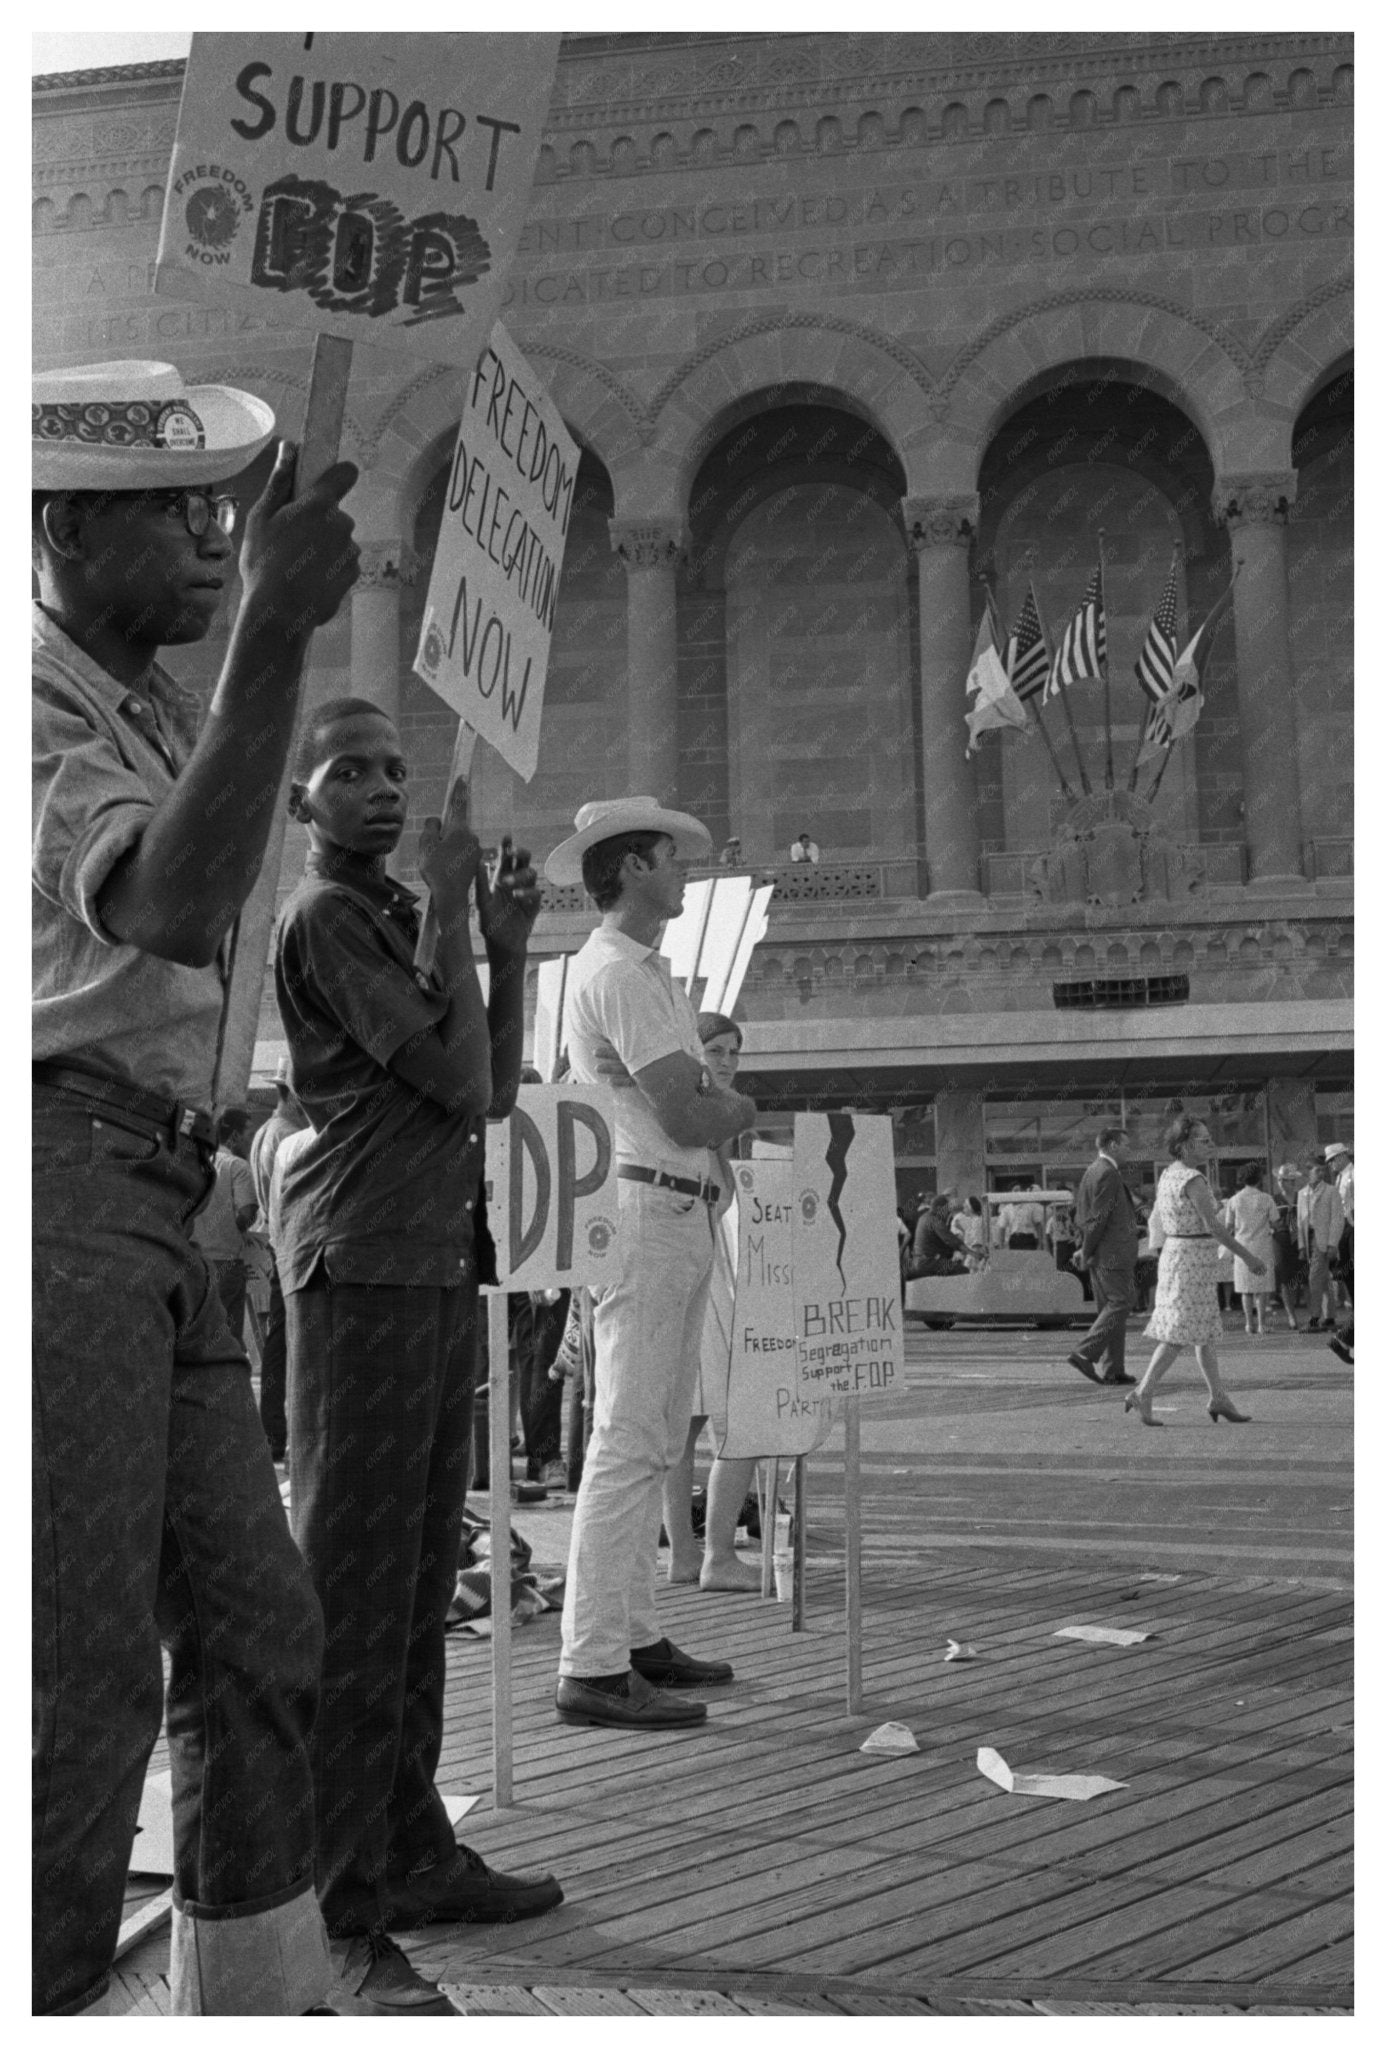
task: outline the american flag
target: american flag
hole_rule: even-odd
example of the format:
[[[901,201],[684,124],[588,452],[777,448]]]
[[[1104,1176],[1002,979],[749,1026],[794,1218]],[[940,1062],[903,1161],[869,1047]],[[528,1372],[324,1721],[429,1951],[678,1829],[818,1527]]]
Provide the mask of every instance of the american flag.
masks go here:
[[[1100,566],[1093,571],[1081,603],[1063,634],[1045,685],[1044,700],[1048,701],[1073,682],[1103,676],[1106,658],[1106,630]]]
[[[1040,693],[1048,673],[1050,658],[1041,623],[1032,582],[1028,587],[1023,607],[1005,647],[1005,664],[1016,695],[1023,703]]]
[[[1158,705],[1171,687],[1177,653],[1176,630],[1176,555],[1172,560],[1166,585],[1136,662],[1135,673],[1140,687],[1153,705]]]

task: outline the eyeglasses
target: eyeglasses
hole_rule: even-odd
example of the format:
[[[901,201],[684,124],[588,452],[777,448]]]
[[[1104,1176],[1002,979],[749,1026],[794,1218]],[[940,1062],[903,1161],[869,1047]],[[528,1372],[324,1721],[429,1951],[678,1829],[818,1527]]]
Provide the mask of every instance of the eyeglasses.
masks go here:
[[[235,529],[239,508],[239,499],[231,493],[213,497],[202,491],[187,489],[165,492],[151,492],[146,495],[172,515],[182,513],[189,535],[201,539],[214,521],[224,535],[230,536]]]

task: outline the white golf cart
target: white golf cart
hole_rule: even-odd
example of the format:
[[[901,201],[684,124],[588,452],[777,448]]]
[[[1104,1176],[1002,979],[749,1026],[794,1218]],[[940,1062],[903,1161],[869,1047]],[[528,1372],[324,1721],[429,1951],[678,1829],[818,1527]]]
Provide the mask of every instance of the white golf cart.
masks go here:
[[[999,1209],[1019,1201],[1049,1207],[1073,1206],[1073,1194],[1061,1189],[992,1192],[986,1195],[987,1247],[980,1262],[961,1275],[920,1277],[905,1283],[905,1312],[932,1329],[949,1329],[957,1322],[1031,1323],[1041,1328],[1061,1328],[1090,1321],[1093,1311],[1086,1301],[1078,1274],[1058,1269],[1047,1241],[1034,1249],[1013,1250],[994,1247]]]

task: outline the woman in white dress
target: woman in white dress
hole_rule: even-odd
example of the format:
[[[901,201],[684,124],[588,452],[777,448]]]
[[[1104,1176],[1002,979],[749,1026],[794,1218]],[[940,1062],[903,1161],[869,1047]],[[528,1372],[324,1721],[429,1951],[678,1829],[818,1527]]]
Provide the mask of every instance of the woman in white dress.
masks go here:
[[[1277,1205],[1262,1186],[1263,1168],[1259,1162],[1247,1162],[1238,1175],[1238,1189],[1225,1206],[1224,1219],[1239,1240],[1253,1251],[1263,1270],[1256,1274],[1241,1258],[1234,1261],[1233,1284],[1242,1301],[1246,1334],[1265,1335],[1264,1310],[1273,1286],[1274,1252],[1271,1232]]]
[[[1225,1226],[1202,1169],[1214,1148],[1208,1128],[1200,1118],[1185,1114],[1174,1120],[1165,1136],[1172,1163],[1162,1174],[1156,1193],[1155,1215],[1164,1233],[1154,1311],[1145,1334],[1158,1340],[1140,1384],[1125,1396],[1125,1409],[1137,1412],[1146,1426],[1162,1426],[1151,1413],[1154,1388],[1184,1347],[1191,1344],[1210,1397],[1206,1408],[1211,1420],[1249,1421],[1222,1390],[1216,1348],[1221,1326],[1217,1302],[1217,1245],[1226,1245],[1254,1276],[1266,1272],[1264,1263]]]

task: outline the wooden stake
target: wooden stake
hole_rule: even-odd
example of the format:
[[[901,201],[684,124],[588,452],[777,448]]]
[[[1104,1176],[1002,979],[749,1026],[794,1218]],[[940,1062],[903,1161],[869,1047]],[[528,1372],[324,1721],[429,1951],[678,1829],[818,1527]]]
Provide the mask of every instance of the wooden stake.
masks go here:
[[[489,1447],[492,1615],[493,1804],[498,1810],[513,1804],[513,1740],[512,1723],[510,1498],[511,1464],[508,1293],[499,1290],[488,1294],[489,1406]]]
[[[778,1495],[780,1461],[778,1456],[759,1463],[761,1499],[761,1531],[762,1551],[761,1598],[776,1597],[777,1591],[774,1580],[773,1560],[776,1543],[777,1522],[776,1511]]]
[[[847,1711],[851,1716],[864,1713],[862,1685],[861,1538],[860,1511],[860,1403],[855,1397],[844,1400],[845,1422],[845,1459],[844,1463],[846,1560]]]
[[[466,720],[460,719],[441,812],[445,818],[454,786],[459,779],[469,780],[478,734]],[[432,967],[439,936],[439,926],[430,895],[425,907],[415,954],[415,965],[426,973]]]
[[[802,1632],[804,1628],[806,1551],[806,1459],[801,1455],[794,1460],[793,1526],[794,1530],[794,1591],[791,1624],[792,1633]]]
[[[1108,793],[1114,789],[1114,772],[1110,669],[1105,647],[1106,629],[1105,568],[1104,529],[1099,529],[1098,541],[1099,563],[1099,600],[1103,625],[1104,651],[1102,659],[1106,750],[1105,785]]]
[[[214,1071],[212,1098],[216,1111],[244,1100],[252,1068],[287,825],[287,803],[293,753],[302,722],[307,685],[301,685],[298,712],[271,819],[269,834],[259,874],[230,931],[224,1002]],[[296,470],[295,495],[301,497],[312,481],[337,460],[354,346],[350,339],[325,334],[317,335]]]

